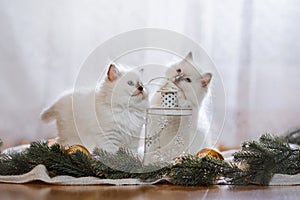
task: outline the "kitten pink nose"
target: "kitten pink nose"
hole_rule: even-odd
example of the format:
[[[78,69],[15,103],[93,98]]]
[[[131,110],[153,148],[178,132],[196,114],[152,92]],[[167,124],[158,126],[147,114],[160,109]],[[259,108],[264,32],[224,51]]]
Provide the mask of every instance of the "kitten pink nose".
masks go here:
[[[179,83],[182,79],[184,75],[178,75],[172,78],[174,79],[172,81],[175,83]]]

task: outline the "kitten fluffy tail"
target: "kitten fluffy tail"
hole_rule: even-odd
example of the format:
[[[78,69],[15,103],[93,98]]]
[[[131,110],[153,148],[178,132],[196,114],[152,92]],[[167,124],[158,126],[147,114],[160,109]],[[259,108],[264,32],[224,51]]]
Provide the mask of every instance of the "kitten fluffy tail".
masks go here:
[[[47,122],[52,122],[50,121],[54,120],[55,115],[55,111],[54,106],[50,106],[52,107],[47,108],[41,112],[40,117],[42,121]]]

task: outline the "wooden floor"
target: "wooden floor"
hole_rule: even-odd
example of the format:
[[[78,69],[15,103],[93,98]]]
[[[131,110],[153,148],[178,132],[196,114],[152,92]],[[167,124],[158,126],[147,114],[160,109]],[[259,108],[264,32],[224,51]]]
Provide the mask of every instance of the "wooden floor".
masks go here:
[[[281,199],[279,200],[287,199],[300,200],[300,186],[272,186],[267,187],[257,186],[222,186],[200,187],[187,187],[167,185],[133,186],[62,186],[48,185],[41,183],[31,183],[29,184],[0,184],[0,199],[3,200],[47,200],[52,199],[75,200],[107,199],[112,199],[116,200],[121,199],[134,199],[138,200],[157,199],[171,200],[182,199],[228,199],[232,200],[236,199],[240,200],[249,199],[253,200],[256,199]]]

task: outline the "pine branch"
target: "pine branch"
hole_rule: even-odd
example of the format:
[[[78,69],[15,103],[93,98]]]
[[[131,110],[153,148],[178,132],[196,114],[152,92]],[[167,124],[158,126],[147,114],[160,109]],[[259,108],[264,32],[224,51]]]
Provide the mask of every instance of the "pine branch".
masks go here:
[[[144,181],[161,179],[163,177],[168,177],[174,185],[211,185],[216,183],[217,178],[224,177],[228,184],[238,184],[245,185],[250,184],[267,185],[275,173],[290,174],[295,174],[300,173],[300,152],[299,148],[292,148],[288,143],[286,138],[272,136],[268,134],[263,134],[258,141],[243,142],[241,151],[234,153],[234,162],[228,162],[209,156],[203,158],[199,158],[192,155],[188,155],[181,158],[180,162],[175,164],[167,163],[155,163],[148,165],[143,165],[141,158],[133,155],[129,150],[122,148],[113,154],[107,152],[101,149],[96,148],[93,153],[93,158],[89,158],[86,154],[78,150],[71,154],[68,154],[65,149],[58,144],[51,146],[46,142],[32,142],[29,148],[20,153],[5,154],[1,154],[0,159],[0,175],[16,175],[28,172],[38,164],[42,164],[46,166],[50,176],[63,175],[68,175],[76,177],[93,176],[100,178],[122,179],[123,178],[138,178]]]
[[[36,166],[40,164],[45,165],[48,171],[50,176],[63,175],[68,175],[76,177],[89,176],[94,175],[92,171],[90,170],[92,167],[91,163],[86,155],[82,153],[77,151],[73,154],[67,154],[65,150],[60,145],[56,144],[50,147],[47,142],[32,142],[29,148],[24,151],[25,152],[20,153],[16,153],[12,159],[7,162],[14,166],[13,162],[20,161],[15,164],[19,166],[26,165],[22,168],[27,172]],[[16,173],[21,174],[22,171],[17,170]],[[16,157],[23,158],[17,160]]]
[[[9,155],[3,155],[0,160],[0,174],[5,175],[13,175],[22,174],[28,172],[36,166],[40,164],[44,165],[47,169],[50,176],[64,175],[68,175],[76,177],[91,176],[97,176],[100,178],[122,178],[137,177],[139,176],[132,172],[136,171],[139,172],[143,171],[142,167],[142,163],[140,159],[133,156],[127,149],[121,149],[115,154],[110,154],[102,150],[98,150],[98,155],[104,162],[102,163],[107,163],[111,166],[109,167],[94,159],[90,159],[82,152],[78,150],[71,154],[69,154],[58,144],[54,144],[53,146],[49,146],[47,142],[32,142],[29,148],[22,152]],[[148,175],[145,174],[144,177],[152,177],[154,173],[148,173]]]
[[[287,142],[287,141],[280,137],[276,137],[269,134],[263,134],[258,141],[245,142],[242,146],[242,150],[234,154],[234,162],[245,163],[249,166],[245,171],[249,179],[249,183],[263,185],[267,185],[270,181],[272,177],[275,173],[290,174],[300,173],[300,165],[299,157],[300,159],[299,149],[292,149]]]
[[[95,173],[98,177],[105,178],[115,179],[128,178],[138,178],[144,180],[148,180],[159,179],[167,175],[169,171],[169,166],[165,163],[156,163],[149,165],[144,166],[140,157],[135,156],[128,150],[124,148],[120,148],[115,154],[109,153],[102,149],[95,148],[93,154],[95,156],[94,169]]]
[[[20,175],[28,172],[32,170],[33,167],[29,164],[27,155],[24,153],[13,153],[8,155],[4,154],[2,155],[0,161],[0,175]]]
[[[194,186],[205,185],[210,185],[215,184],[217,176],[221,170],[220,171],[220,167],[224,164],[221,161],[213,157],[209,156],[207,156],[203,158],[198,158],[192,155],[187,155],[183,157],[182,157],[180,162],[171,167],[171,173],[170,171],[171,181],[172,183],[178,185]]]
[[[226,179],[227,184],[240,185],[246,185],[250,184],[249,173],[249,171],[244,169],[245,170],[240,169],[239,165],[235,163],[231,162],[227,162],[223,161],[223,165],[220,170],[220,175]]]
[[[284,135],[283,138],[286,139],[289,143],[294,144],[300,145],[300,127],[296,127],[296,128],[288,130]]]
[[[3,142],[0,138],[0,158],[3,156],[1,148],[2,148]]]
[[[129,152],[124,149],[119,149],[116,154],[113,154],[106,151],[102,149],[96,148],[95,148],[93,152],[95,159],[94,167],[95,171],[96,174],[101,176],[102,177],[113,179],[130,178],[131,176],[130,171],[135,168],[138,163],[139,163],[138,159],[132,156]]]

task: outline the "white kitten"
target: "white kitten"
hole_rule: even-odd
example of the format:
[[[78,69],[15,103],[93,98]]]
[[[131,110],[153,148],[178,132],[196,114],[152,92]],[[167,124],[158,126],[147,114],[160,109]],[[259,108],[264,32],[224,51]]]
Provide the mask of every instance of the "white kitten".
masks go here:
[[[158,160],[162,154],[164,159],[169,160],[184,152],[193,153],[189,148],[192,143],[196,143],[198,150],[204,146],[209,146],[206,134],[207,127],[203,127],[205,117],[199,115],[199,111],[202,105],[203,100],[207,94],[208,90],[208,86],[212,78],[212,74],[199,72],[190,62],[192,62],[192,53],[190,52],[184,59],[171,65],[166,71],[165,76],[169,81],[162,86],[161,89],[170,88],[177,88],[178,92],[177,93],[178,107],[187,107],[192,109],[192,118],[182,117],[172,117],[157,119],[156,115],[150,120],[157,122],[164,120],[165,121],[164,130],[160,132],[161,127],[154,123],[150,123],[147,128],[151,135],[151,139],[159,137],[159,149],[156,149],[149,144],[148,150],[149,154],[145,156],[145,163]],[[159,106],[160,104],[160,94],[157,92],[152,101],[152,105]],[[197,141],[191,141],[195,139]],[[145,148],[147,148],[146,144]]]
[[[121,147],[126,147],[136,153],[138,150],[141,131],[144,121],[145,110],[148,105],[148,94],[141,82],[139,74],[132,71],[126,72],[120,72],[115,65],[111,64],[108,70],[106,79],[98,90],[90,89],[84,89],[73,92],[69,92],[60,97],[51,107],[44,110],[41,115],[42,120],[47,122],[55,119],[58,131],[58,143],[64,145],[82,144],[91,151],[96,146],[104,149],[110,152],[114,152]]]
[[[185,58],[179,62],[173,64],[167,69],[166,73],[166,77],[170,79],[179,89],[178,94],[178,107],[192,107],[192,129],[190,130],[195,130],[195,135],[196,133],[194,144],[196,143],[197,148],[198,148],[209,147],[213,144],[213,141],[210,141],[210,138],[207,134],[209,123],[208,125],[207,112],[202,108],[206,106],[202,104],[205,97],[207,96],[209,83],[211,82],[212,77],[212,73],[204,73],[195,68],[192,64],[193,58],[191,51]],[[182,120],[180,123],[184,125],[189,122]],[[201,108],[204,112],[200,112]]]

